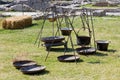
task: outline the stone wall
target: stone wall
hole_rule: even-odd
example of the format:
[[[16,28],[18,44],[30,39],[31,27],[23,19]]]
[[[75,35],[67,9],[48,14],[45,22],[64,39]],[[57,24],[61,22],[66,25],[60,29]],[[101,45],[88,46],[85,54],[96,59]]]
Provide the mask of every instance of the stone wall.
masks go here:
[[[20,4],[25,4],[36,10],[44,10],[49,7],[50,7],[50,1],[52,0],[14,0],[15,3]]]
[[[9,8],[9,10],[16,11],[22,11],[27,12],[36,11],[27,5],[23,4],[24,5],[20,4],[16,4],[18,5],[14,5]]]

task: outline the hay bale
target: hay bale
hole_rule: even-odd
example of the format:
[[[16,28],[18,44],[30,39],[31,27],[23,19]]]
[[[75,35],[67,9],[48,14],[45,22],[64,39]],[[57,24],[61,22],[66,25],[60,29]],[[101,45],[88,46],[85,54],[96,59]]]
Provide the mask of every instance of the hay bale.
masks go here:
[[[2,26],[5,30],[6,28],[6,20],[3,20],[2,22]]]
[[[12,27],[11,21],[10,20],[6,20],[6,19],[2,22],[2,26],[4,29],[8,29],[10,25]]]
[[[28,17],[24,16],[22,17],[24,21],[24,25],[26,26],[30,26],[32,23],[32,17],[30,16],[26,16]]]
[[[18,17],[14,17],[6,18],[2,23],[2,27],[5,29],[20,29],[30,26],[32,23],[32,17],[30,16],[16,16]]]

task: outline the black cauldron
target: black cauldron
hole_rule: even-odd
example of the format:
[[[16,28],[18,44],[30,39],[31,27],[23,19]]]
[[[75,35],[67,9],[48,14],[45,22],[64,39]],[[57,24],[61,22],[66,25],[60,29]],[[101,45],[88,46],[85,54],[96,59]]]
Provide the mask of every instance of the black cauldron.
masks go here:
[[[77,36],[77,44],[80,45],[89,45],[91,40],[92,39],[88,36]]]
[[[62,36],[53,36],[49,37],[45,37],[41,38],[41,42],[42,41],[46,43],[55,43],[62,42],[65,38]]]
[[[105,40],[98,40],[96,41],[97,45],[97,49],[101,51],[107,51],[108,49],[109,41]]]
[[[61,28],[62,35],[67,36],[69,36],[71,34],[72,28]]]

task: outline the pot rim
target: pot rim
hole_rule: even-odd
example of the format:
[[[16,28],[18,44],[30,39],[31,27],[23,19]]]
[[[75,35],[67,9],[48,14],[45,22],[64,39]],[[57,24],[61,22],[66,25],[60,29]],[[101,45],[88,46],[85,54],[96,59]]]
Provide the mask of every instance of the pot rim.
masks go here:
[[[81,37],[92,38],[90,36],[82,35],[77,35],[77,37]]]
[[[99,43],[109,43],[111,41],[105,40],[97,40],[94,42]]]
[[[43,37],[42,36],[41,41],[46,42],[55,42],[58,41],[56,42],[64,40],[66,38],[62,36],[51,36],[49,37]]]
[[[65,27],[60,29],[62,30],[60,31],[68,31],[66,30],[71,31],[72,31],[72,28]]]

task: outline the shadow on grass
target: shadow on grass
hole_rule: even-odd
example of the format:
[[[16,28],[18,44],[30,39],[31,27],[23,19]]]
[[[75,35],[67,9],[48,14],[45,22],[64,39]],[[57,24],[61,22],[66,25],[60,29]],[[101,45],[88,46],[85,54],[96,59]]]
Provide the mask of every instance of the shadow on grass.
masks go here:
[[[118,51],[117,50],[111,49],[104,51],[101,52],[110,52],[114,53]]]
[[[100,64],[101,62],[100,61],[96,61],[94,62],[92,61],[87,63],[94,64]]]
[[[76,62],[80,63],[81,62],[85,62],[81,59],[80,59]]]
[[[108,54],[105,54],[98,52],[90,54],[81,54],[79,55],[83,55],[87,57],[92,56],[108,56]]]
[[[36,23],[32,23],[32,25],[24,27],[27,28],[28,28],[39,25]]]
[[[105,52],[110,52],[114,53],[118,51],[116,50],[110,49]]]
[[[93,55],[96,56],[108,56],[108,54],[106,54],[99,52],[97,52]]]
[[[47,70],[43,71],[35,73],[25,74],[26,75],[34,76],[38,76],[47,74],[51,73]]]

